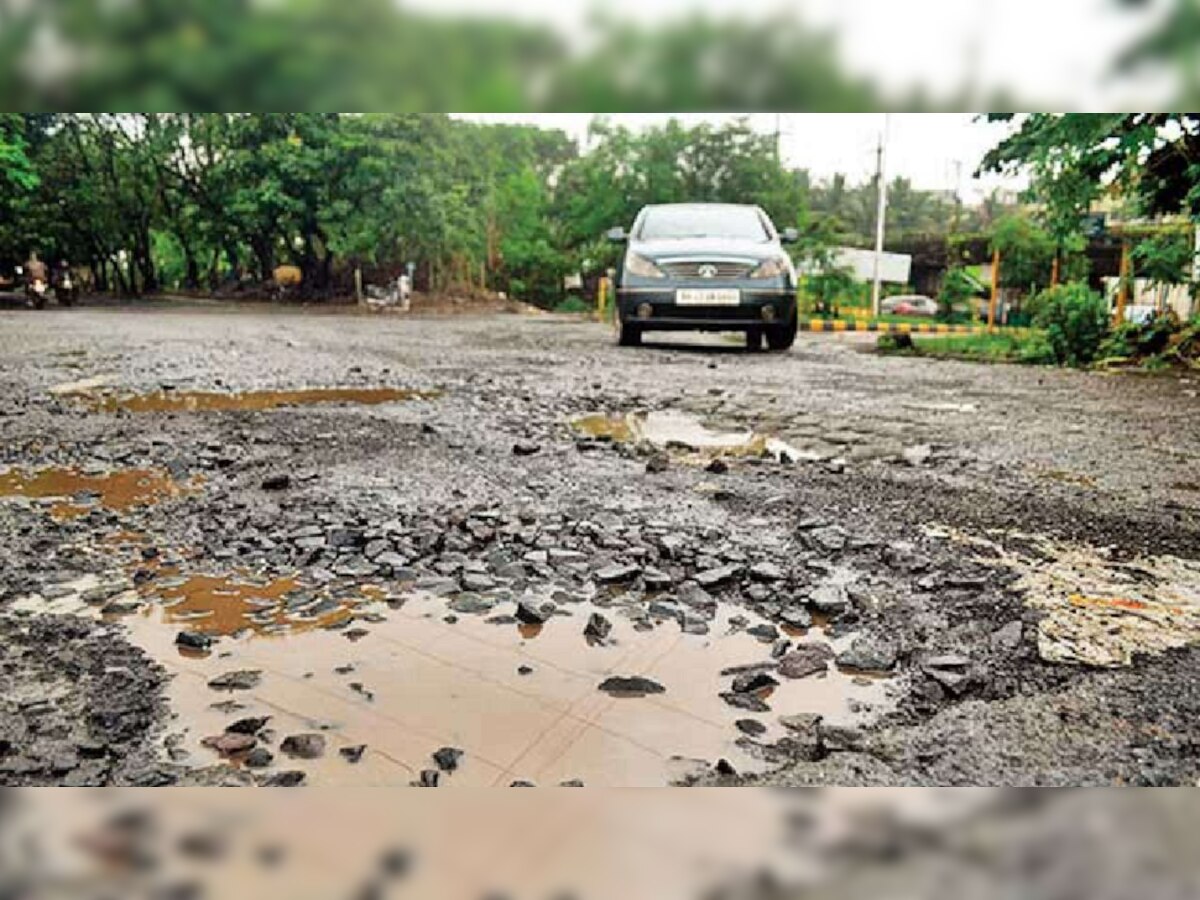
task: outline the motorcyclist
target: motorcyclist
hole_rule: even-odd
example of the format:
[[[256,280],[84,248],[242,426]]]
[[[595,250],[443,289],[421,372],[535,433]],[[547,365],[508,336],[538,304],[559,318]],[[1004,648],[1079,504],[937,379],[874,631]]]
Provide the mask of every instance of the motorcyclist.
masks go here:
[[[46,264],[39,258],[36,251],[31,251],[30,258],[24,265],[25,272],[26,284],[30,285],[39,280],[48,283],[48,276]]]
[[[60,259],[55,268],[53,275],[53,285],[58,302],[64,306],[73,306],[78,296],[78,288],[69,263],[66,259]]]
[[[44,307],[49,286],[47,265],[38,256],[36,251],[32,251],[29,259],[25,264],[24,268],[26,299],[27,305],[39,309]]]

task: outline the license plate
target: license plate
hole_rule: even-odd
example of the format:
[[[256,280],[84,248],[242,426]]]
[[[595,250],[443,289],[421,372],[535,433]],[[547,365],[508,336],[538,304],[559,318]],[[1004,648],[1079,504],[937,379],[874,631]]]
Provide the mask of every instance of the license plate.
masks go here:
[[[736,306],[740,304],[740,291],[736,289],[678,289],[676,293],[676,304],[682,306]]]

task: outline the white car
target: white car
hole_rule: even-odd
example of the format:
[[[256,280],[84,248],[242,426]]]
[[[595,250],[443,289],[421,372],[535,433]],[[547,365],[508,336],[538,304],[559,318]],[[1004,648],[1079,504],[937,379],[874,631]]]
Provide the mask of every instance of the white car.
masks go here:
[[[881,301],[880,308],[882,313],[892,314],[935,317],[938,311],[938,302],[929,296],[915,295],[898,295],[889,297]]]

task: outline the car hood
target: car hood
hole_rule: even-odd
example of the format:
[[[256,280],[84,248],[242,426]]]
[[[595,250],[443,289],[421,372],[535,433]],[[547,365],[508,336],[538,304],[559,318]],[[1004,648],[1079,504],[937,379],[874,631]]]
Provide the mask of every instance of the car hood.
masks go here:
[[[724,238],[686,238],[664,240],[630,241],[630,249],[643,256],[654,260],[674,258],[703,258],[707,259],[731,257],[759,260],[780,256],[783,252],[779,243],[774,241],[765,242]]]

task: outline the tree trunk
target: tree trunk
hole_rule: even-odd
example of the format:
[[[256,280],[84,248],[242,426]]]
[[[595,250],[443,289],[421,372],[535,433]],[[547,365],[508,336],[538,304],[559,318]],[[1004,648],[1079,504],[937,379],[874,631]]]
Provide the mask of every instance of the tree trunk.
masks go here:
[[[90,261],[90,267],[93,274],[94,282],[94,289],[102,293],[109,291],[109,283],[107,269],[107,264],[103,258],[97,258],[93,257]]]
[[[259,235],[252,236],[250,243],[259,269],[260,279],[265,282],[272,278],[275,267],[275,260],[273,244],[270,235]]]
[[[184,288],[196,290],[200,285],[200,276],[199,263],[190,242],[186,240],[182,233],[177,233],[177,239],[179,240],[185,261]]]
[[[229,275],[228,280],[235,282],[240,281],[240,269],[241,265],[239,251],[235,241],[230,240],[225,245],[225,253],[229,267]]]

